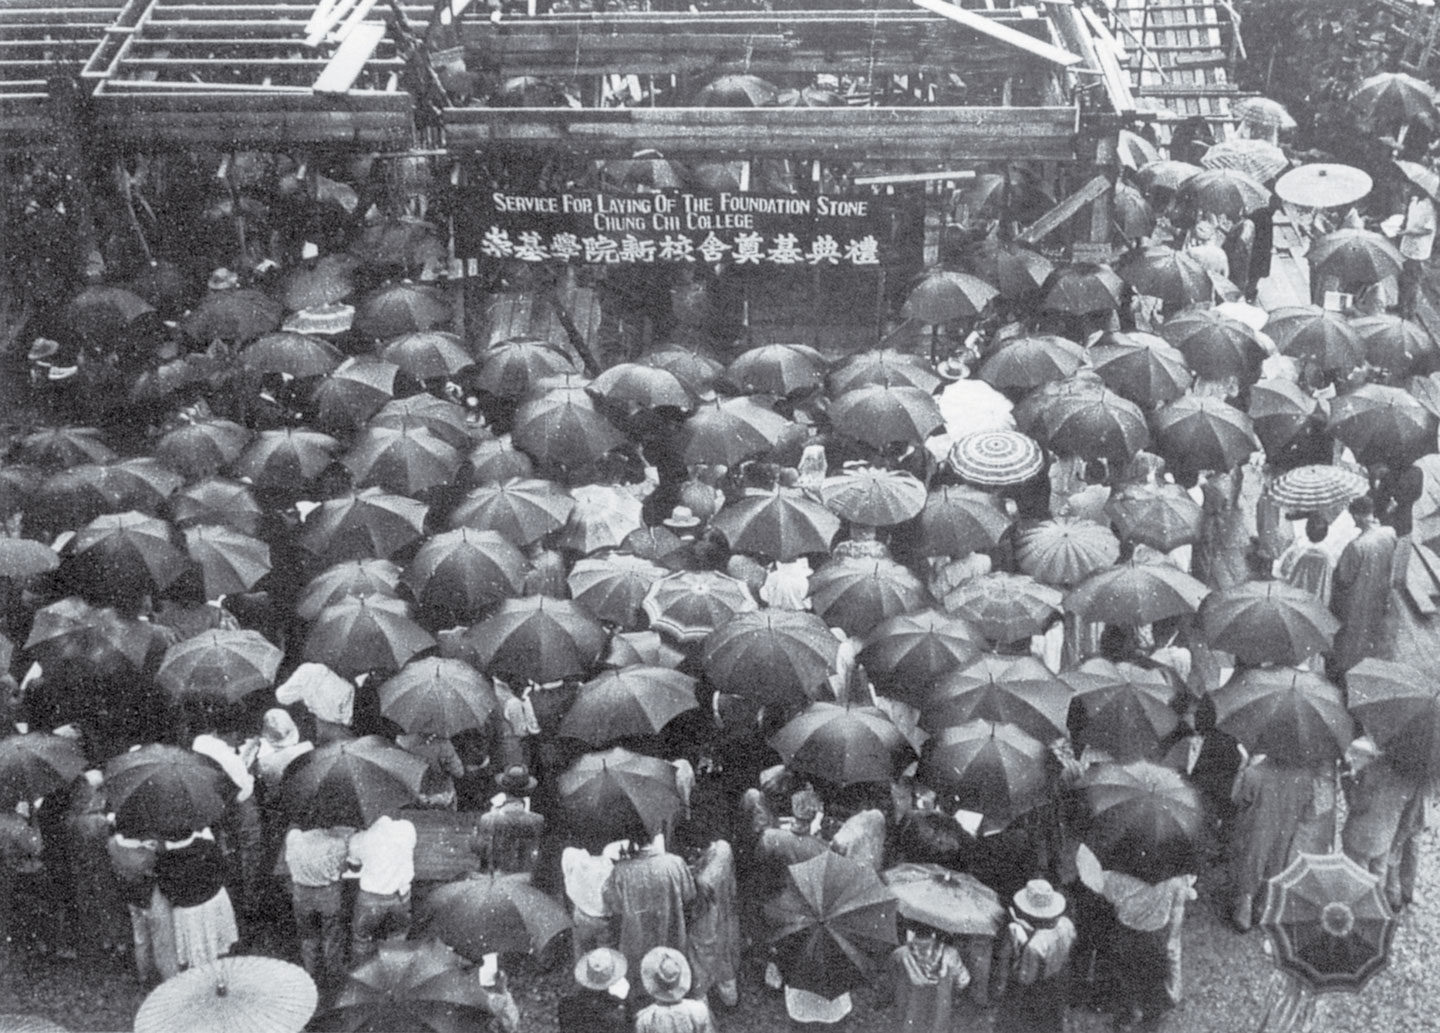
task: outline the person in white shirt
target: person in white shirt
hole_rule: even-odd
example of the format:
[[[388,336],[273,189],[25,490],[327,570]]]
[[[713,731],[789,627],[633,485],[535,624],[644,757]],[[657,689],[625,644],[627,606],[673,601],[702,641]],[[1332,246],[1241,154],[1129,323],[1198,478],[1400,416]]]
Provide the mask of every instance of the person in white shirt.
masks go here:
[[[611,931],[611,915],[603,899],[604,886],[614,867],[614,858],[609,851],[596,855],[580,847],[571,846],[562,850],[561,861],[565,894],[571,905],[573,923],[572,942],[575,959],[579,959],[595,948],[614,946]]]
[[[358,890],[352,915],[352,963],[374,956],[378,939],[403,940],[408,933],[411,921],[411,886],[414,876],[414,854],[417,838],[415,826],[409,821],[382,815],[367,829],[353,835],[350,840],[346,878],[358,878]]]
[[[315,718],[316,726],[314,740],[317,745],[350,738],[356,685],[339,675],[323,664],[308,662],[300,665],[283,684],[276,689],[276,701],[287,706],[300,701]]]
[[[1405,261],[1399,278],[1398,299],[1400,315],[1405,318],[1413,318],[1419,297],[1424,268],[1432,256],[1437,229],[1437,210],[1434,201],[1419,186],[1411,186],[1409,193],[1403,224],[1397,246]]]
[[[241,914],[254,918],[262,905],[262,885],[266,875],[263,825],[258,802],[254,796],[255,778],[250,769],[258,752],[258,739],[248,740],[237,750],[217,734],[213,728],[207,728],[192,740],[192,750],[209,758],[218,764],[236,787],[237,792],[215,829],[217,841],[231,871],[231,886],[235,885],[234,876],[238,876],[238,891],[234,895]]]

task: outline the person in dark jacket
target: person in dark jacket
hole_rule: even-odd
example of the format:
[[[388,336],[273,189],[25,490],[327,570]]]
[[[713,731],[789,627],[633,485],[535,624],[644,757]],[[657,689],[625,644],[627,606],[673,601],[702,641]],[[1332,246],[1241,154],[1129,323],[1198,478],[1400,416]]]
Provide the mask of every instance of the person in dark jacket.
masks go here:
[[[625,1003],[630,991],[626,976],[628,965],[625,956],[612,948],[602,947],[588,952],[577,961],[574,970],[574,977],[579,989],[561,998],[557,1010],[557,1025],[562,1033],[628,1033],[633,1027],[633,1015]]]
[[[226,866],[222,853],[209,828],[198,832],[182,833],[175,839],[168,836],[155,862],[154,873],[157,887],[171,906],[177,960],[183,969],[211,963],[228,952],[239,939],[233,908],[224,881]]]

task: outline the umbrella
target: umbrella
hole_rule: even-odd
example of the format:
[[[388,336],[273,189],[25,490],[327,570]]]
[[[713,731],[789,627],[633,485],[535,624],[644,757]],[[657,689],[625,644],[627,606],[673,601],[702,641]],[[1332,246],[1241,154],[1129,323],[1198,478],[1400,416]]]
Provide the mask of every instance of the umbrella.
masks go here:
[[[1106,502],[1106,513],[1122,538],[1166,552],[1199,540],[1203,518],[1202,507],[1177,485],[1129,485]]]
[[[770,745],[780,756],[789,770],[842,787],[862,783],[889,783],[901,766],[913,759],[913,754],[902,732],[885,712],[874,706],[855,706],[813,701],[769,738]]]
[[[711,391],[716,381],[723,375],[724,366],[712,357],[695,350],[676,344],[672,344],[640,356],[639,363],[667,370],[676,376],[692,393],[701,394]]]
[[[326,744],[299,756],[285,770],[280,796],[282,807],[291,822],[303,828],[348,827],[366,828],[383,814],[392,816],[416,800],[428,762],[381,737],[372,735]]]
[[[1341,164],[1307,164],[1291,169],[1278,179],[1274,190],[1283,201],[1306,208],[1338,208],[1355,203],[1369,194],[1373,184],[1371,177],[1360,169]]]
[[[635,627],[640,624],[641,605],[653,584],[668,573],[667,569],[639,556],[623,553],[612,553],[599,557],[587,557],[577,561],[572,567],[567,579],[572,599],[583,606],[599,620],[622,627]]]
[[[1344,282],[1376,283],[1390,276],[1399,276],[1405,259],[1393,244],[1384,236],[1374,231],[1352,228],[1342,228],[1326,234],[1311,244],[1306,255],[1312,276],[1334,275]]]
[[[927,609],[890,618],[875,626],[865,638],[858,660],[880,688],[901,698],[919,698],[919,693],[937,678],[970,662],[985,645],[982,635],[964,620],[934,609]]]
[[[663,526],[644,526],[627,535],[619,551],[656,563],[671,571],[692,568],[693,557],[686,543],[674,532]]]
[[[459,483],[466,488],[481,485],[497,485],[513,478],[533,478],[535,471],[534,464],[528,455],[514,448],[509,434],[477,442],[466,457],[466,463],[462,468]]]
[[[353,969],[332,1008],[322,1016],[321,1028],[342,1030],[348,1033],[387,1033],[398,1029],[419,1033],[461,1033],[486,1026],[492,1015],[489,996],[473,972],[454,951],[434,940],[422,942],[381,942],[376,955]]]
[[[107,806],[116,817],[115,828],[127,836],[149,838],[205,828],[219,820],[234,792],[234,785],[218,764],[203,755],[179,747],[160,744],[149,744],[107,760],[103,769]]]
[[[1091,263],[1071,263],[1056,269],[1046,283],[1043,310],[1080,315],[1119,309],[1125,285],[1118,275],[1108,266]]]
[[[1266,206],[1272,194],[1263,184],[1241,171],[1229,168],[1204,170],[1188,178],[1177,191],[1180,202],[1201,213],[1227,216],[1233,219],[1239,219]]]
[[[187,553],[200,570],[206,599],[216,600],[223,596],[248,592],[272,570],[270,547],[264,542],[223,525],[210,524],[186,528],[183,533]]]
[[[1116,155],[1121,168],[1133,170],[1138,169],[1151,162],[1159,159],[1159,153],[1154,144],[1139,134],[1130,130],[1120,129],[1117,134]]]
[[[307,550],[332,562],[363,558],[388,558],[422,538],[427,507],[420,502],[376,488],[367,488],[328,500],[307,519],[301,543]]]
[[[722,76],[703,86],[698,90],[693,99],[695,106],[702,107],[765,107],[774,105],[779,97],[779,88],[756,76],[747,74],[733,74]]]
[[[1245,668],[1237,671],[1225,684],[1211,692],[1218,728],[1243,743],[1252,754],[1267,754],[1282,763],[1311,767],[1340,760],[1355,734],[1354,723],[1346,708],[1341,691],[1318,673],[1286,667]]]
[[[240,362],[248,368],[263,373],[276,373],[298,378],[330,374],[345,358],[338,348],[323,339],[287,331],[279,331],[264,334],[247,346],[240,354]]]
[[[1185,311],[1166,321],[1160,328],[1160,334],[1183,354],[1188,365],[1201,377],[1215,379],[1236,376],[1247,382],[1255,380],[1266,353],[1252,329],[1240,321],[1221,314],[1214,309],[1197,308]]]
[[[786,867],[785,882],[777,896],[764,906],[771,941],[780,943],[776,955],[786,985],[833,999],[870,976],[873,955],[885,953],[897,943],[895,897],[872,868],[827,850],[806,861]]]
[[[230,342],[243,343],[280,329],[284,314],[283,306],[259,290],[247,288],[232,288],[217,290],[209,290],[199,304],[181,321],[181,328],[187,337],[194,341],[207,343],[218,338]]]
[[[1270,483],[1267,492],[1274,502],[1285,510],[1298,513],[1310,513],[1342,508],[1369,491],[1368,481],[1362,474],[1345,468],[1328,465],[1307,465],[1285,472]]]
[[[1263,330],[1275,343],[1282,354],[1311,361],[1325,370],[1345,373],[1355,368],[1363,358],[1363,350],[1357,335],[1349,320],[1339,313],[1316,306],[1293,306],[1272,310]]]
[[[914,517],[927,505],[924,483],[909,473],[868,466],[846,468],[841,474],[825,478],[821,486],[821,499],[825,506],[841,517],[852,522],[874,527],[886,526],[901,523]]]
[[[924,274],[911,290],[902,308],[902,316],[927,324],[938,325],[977,317],[998,294],[997,289],[983,279],[967,273],[944,270],[936,270]]]
[[[212,476],[238,459],[250,439],[250,430],[229,420],[211,418],[186,422],[162,436],[156,446],[156,457],[168,466],[189,478],[202,478]]]
[[[63,323],[69,331],[85,342],[103,346],[128,330],[133,324],[156,313],[156,309],[142,297],[127,289],[107,285],[93,284],[84,288],[66,303],[62,311]]]
[[[985,361],[980,370],[980,377],[998,389],[1014,388],[1027,390],[1049,381],[1068,379],[1084,362],[1085,350],[1068,339],[1055,335],[1036,334],[1018,337],[1006,341]]]
[[[69,785],[88,768],[88,762],[75,740],[38,731],[24,734],[14,734],[0,740],[0,807],[9,812],[18,803],[31,804],[57,790]]]
[[[401,567],[388,560],[369,558],[342,561],[328,568],[309,582],[297,600],[295,613],[304,620],[314,620],[325,607],[341,602],[348,598],[374,595],[398,598],[402,575]]]
[[[1286,108],[1277,101],[1264,97],[1246,97],[1231,106],[1231,113],[1245,125],[1277,130],[1285,130],[1297,128],[1297,124]]]
[[[1194,848],[1206,819],[1199,793],[1176,771],[1145,760],[1122,764],[1105,763],[1089,768],[1080,783],[1089,814],[1086,842],[1093,846],[1106,866],[1154,883],[1195,869]]]
[[[1038,291],[1054,270],[1054,265],[1046,258],[1031,248],[1012,242],[989,237],[962,252],[959,261],[964,270],[994,286],[1005,299],[1019,299]]]
[[[416,331],[430,330],[450,322],[454,315],[452,307],[441,291],[404,282],[390,284],[366,296],[357,309],[354,322],[356,330],[371,338],[390,339]]]
[[[1113,392],[1103,389],[1092,393],[1087,390],[1068,395],[1059,395],[1045,404],[1042,417],[1046,444],[1058,454],[1088,459],[1106,458],[1115,461],[1127,461],[1149,443],[1149,433],[1144,416],[1136,404]]]
[[[478,619],[484,611],[503,599],[519,595],[523,591],[526,563],[524,555],[502,535],[492,531],[477,531],[464,527],[430,537],[421,547],[407,569],[405,579],[419,607],[425,610],[442,613],[460,623]]]
[[[1303,439],[1319,428],[1316,417],[1322,413],[1320,402],[1293,381],[1282,378],[1260,380],[1251,388],[1248,412],[1257,435],[1268,455],[1276,455],[1298,439]]]
[[[445,259],[445,246],[439,237],[435,224],[410,216],[403,216],[396,218],[386,218],[369,223],[349,248],[350,252],[361,259],[364,264],[372,266],[384,266],[397,265],[409,267],[421,267],[429,259]]]
[[[1115,183],[1112,189],[1111,211],[1113,223],[1121,237],[1127,240],[1137,241],[1154,233],[1156,226],[1156,217],[1154,209],[1149,200],[1140,189],[1124,181]]]
[[[851,389],[833,400],[829,410],[831,424],[847,435],[880,449],[897,442],[919,444],[945,422],[935,399],[918,388],[886,385],[873,385]]]
[[[0,579],[21,580],[55,570],[59,565],[59,557],[52,548],[41,542],[28,539],[0,537]]]
[[[1357,992],[1388,963],[1389,950],[1398,924],[1385,899],[1380,877],[1369,872],[1343,854],[1300,854],[1287,868],[1269,880],[1261,925],[1268,935],[1278,967],[1319,992]]]
[[[947,457],[947,462],[962,479],[982,487],[1005,487],[1026,483],[1041,472],[1045,465],[1044,452],[1034,440],[1018,431],[1010,430],[991,430],[968,433],[956,440]]]
[[[816,613],[832,626],[841,628],[851,635],[862,636],[886,619],[922,608],[930,599],[922,582],[906,567],[892,560],[882,559],[836,559],[825,564],[809,578],[811,602]]]
[[[1143,332],[1116,332],[1104,332],[1087,350],[1092,369],[1109,388],[1122,396],[1143,406],[1153,406],[1178,398],[1189,390],[1193,377],[1183,354],[1160,336]]]
[[[480,370],[474,380],[475,385],[482,390],[502,398],[519,399],[533,392],[538,381],[551,377],[578,372],[579,368],[572,356],[541,339],[522,338],[502,341],[486,349],[480,356]]]
[[[260,432],[231,470],[237,476],[248,478],[257,488],[288,492],[303,491],[303,485],[315,478],[331,464],[340,442],[328,435],[303,429],[284,428]]]
[[[311,399],[315,406],[318,421],[325,427],[340,430],[358,426],[368,419],[395,395],[395,380],[400,368],[392,363],[369,356],[347,358],[328,375],[319,380],[312,389]]]
[[[1276,581],[1252,581],[1213,592],[1200,609],[1201,623],[1207,642],[1211,647],[1231,653],[1246,663],[1302,664],[1315,654],[1329,652],[1339,624],[1324,606],[1309,591]]]
[[[1395,164],[1407,179],[1426,194],[1433,200],[1440,196],[1440,175],[1428,167],[1416,162],[1401,160],[1396,160]]]
[[[547,391],[538,397],[523,403],[516,412],[512,432],[513,444],[540,463],[550,463],[573,469],[593,461],[627,440],[597,409],[591,397],[581,387],[564,387]]]
[[[1190,394],[1165,405],[1154,415],[1154,429],[1158,451],[1181,470],[1230,470],[1246,462],[1252,453],[1261,448],[1250,419],[1245,413],[1215,397]]]
[[[255,956],[233,956],[189,969],[159,985],[147,995],[133,1021],[136,1033],[182,1033],[201,1028],[216,1033],[301,1033],[314,1013],[318,1000],[317,986],[302,967],[274,958]]]
[[[347,254],[327,254],[305,263],[290,268],[284,276],[281,287],[281,301],[290,312],[316,309],[345,300],[354,290],[353,275],[360,264],[359,259]]]
[[[1093,657],[1059,675],[1060,679],[1070,686],[1083,709],[1084,721],[1078,738],[1083,745],[1096,747],[1122,760],[1139,759],[1150,755],[1179,727],[1180,717],[1176,704],[1179,698],[1178,687],[1164,670],[1141,667],[1128,662],[1116,663],[1100,657]]]
[[[626,485],[584,484],[576,486],[569,491],[575,502],[563,532],[559,535],[557,545],[584,555],[621,546],[628,535],[643,526],[643,503]]]
[[[864,386],[891,384],[897,386],[912,386],[930,394],[939,384],[940,380],[923,360],[916,356],[893,349],[872,349],[851,355],[827,377],[827,387],[831,396],[838,396],[853,388]]]
[[[811,697],[825,683],[835,664],[839,644],[821,619],[809,613],[784,610],[762,610],[741,614],[711,634],[705,641],[702,657],[703,669],[712,687],[719,691],[745,696],[762,703],[790,704]]]
[[[1049,753],[1045,745],[1015,725],[977,720],[940,730],[926,742],[918,777],[927,785],[956,794],[962,808],[984,815],[983,829],[994,830],[1002,828],[1043,801],[1047,790],[1046,766]]]
[[[772,450],[780,441],[789,426],[789,421],[748,396],[722,399],[714,398],[702,400],[694,413],[685,420],[681,436],[684,461],[688,464],[711,463],[735,466],[745,459]]]
[[[484,729],[491,715],[500,705],[489,679],[463,661],[449,658],[429,657],[410,661],[381,685],[378,694],[381,714],[402,727],[407,733],[451,737],[468,730]]]
[[[475,365],[475,361],[465,348],[461,338],[454,334],[435,330],[417,330],[402,335],[389,342],[381,352],[381,357],[420,381],[448,379]]]
[[[8,462],[0,467],[0,513],[9,516],[21,511],[39,484],[42,477],[41,471],[17,462]]]
[[[994,495],[966,486],[942,485],[927,495],[918,523],[920,544],[924,555],[958,557],[997,546],[1012,523],[1004,508],[1003,502]]]
[[[809,346],[796,344],[769,344],[748,349],[731,362],[726,371],[724,378],[744,393],[773,395],[780,397],[813,390],[821,386],[824,377],[825,359],[819,352]]]
[[[66,426],[39,430],[25,436],[20,442],[19,455],[22,460],[50,469],[59,469],[82,463],[108,463],[118,457],[102,440],[100,431],[94,427]]]
[[[1366,359],[1370,365],[1395,373],[1405,373],[1421,365],[1433,368],[1437,354],[1436,344],[1428,330],[1421,324],[1398,316],[1382,314],[1353,320],[1352,328],[1361,341]]]
[[[190,561],[172,542],[172,529],[167,522],[133,511],[101,515],[80,529],[70,543],[66,565],[77,579],[93,592],[108,596],[113,591],[134,594],[163,590],[187,571]]]
[[[1408,74],[1395,72],[1385,72],[1368,77],[1357,86],[1349,98],[1349,104],[1361,119],[1380,126],[1418,122],[1433,126],[1436,122],[1438,98],[1434,87],[1422,80]]]
[[[671,408],[687,413],[694,408],[695,400],[689,388],[673,373],[666,369],[637,362],[617,364],[606,369],[587,387],[591,394],[627,412],[644,409]]]
[[[1360,462],[1365,464],[1382,463],[1392,466],[1401,466],[1435,450],[1437,419],[1405,389],[1377,384],[1364,384],[1332,401],[1329,425],[1331,433],[1350,448]]]
[[[1091,520],[1060,517],[1023,527],[1016,542],[1016,559],[1021,572],[1046,585],[1059,586],[1074,585],[1091,574],[1113,565],[1119,558],[1119,542],[1111,531],[1103,525]]]
[[[581,740],[596,748],[609,746],[629,738],[656,735],[681,714],[697,709],[695,679],[670,668],[651,665],[635,664],[604,672],[582,685],[577,696],[560,725],[559,735]]]
[[[905,862],[885,870],[881,875],[896,899],[898,912],[904,919],[934,928],[950,935],[992,937],[999,932],[1006,919],[1006,911],[995,891],[970,874],[956,871],[937,864]]]
[[[1182,161],[1163,159],[1143,165],[1135,174],[1136,183],[1148,194],[1161,190],[1174,192],[1178,190],[1187,180],[1203,170],[1200,166]]]
[[[1172,312],[1194,304],[1211,301],[1215,290],[1207,270],[1199,261],[1183,251],[1177,251],[1165,245],[1150,245],[1127,252],[1116,264],[1117,272],[1137,293],[1160,298],[1168,312]]]
[[[998,642],[1010,642],[1042,632],[1061,608],[1061,593],[1027,576],[996,572],[984,575],[966,582],[946,594],[943,603],[947,611],[968,621],[989,639]]]
[[[316,618],[304,644],[303,658],[325,664],[343,676],[352,677],[371,671],[397,671],[414,655],[436,646],[435,639],[411,618],[409,606],[401,600],[380,596],[360,596],[347,598],[322,609]]]
[[[517,545],[524,546],[563,526],[575,505],[574,498],[550,481],[517,478],[495,485],[484,485],[471,489],[451,513],[451,526],[496,531]]]
[[[457,449],[465,450],[474,443],[473,433],[489,433],[486,429],[470,423],[466,409],[455,402],[428,394],[419,394],[386,402],[367,422],[370,428],[424,429]]]
[[[425,902],[424,930],[472,961],[480,961],[490,953],[539,953],[558,935],[572,926],[568,910],[550,896],[532,885],[528,874],[488,874],[459,880],[436,887]]]
[[[614,159],[598,162],[602,184],[624,192],[645,192],[683,189],[687,184],[687,172],[680,163],[664,159],[659,152],[652,149],[646,149],[635,152],[631,159]]]
[[[1054,676],[1045,665],[1033,656],[1005,656],[983,653],[969,664],[937,679],[926,693],[921,708],[921,723],[927,729],[936,731],[978,720],[1012,724],[1044,743],[1064,734],[1072,693],[1068,685]]]
[[[1093,574],[1068,593],[1064,600],[1064,609],[1077,613],[1086,620],[1132,627],[1194,612],[1208,593],[1206,586],[1177,567],[1162,562],[1146,563],[1131,561],[1119,566]]]
[[[705,570],[670,573],[652,583],[642,603],[651,628],[669,635],[679,642],[700,641],[716,628],[726,623],[737,614],[758,609],[758,604],[745,582],[718,572]]]
[[[584,609],[572,602],[539,596],[503,600],[498,611],[472,627],[463,635],[463,644],[476,666],[496,677],[541,683],[588,675],[607,645],[604,630]]]
[[[1207,169],[1231,169],[1245,174],[1258,183],[1262,184],[1276,177],[1289,166],[1290,160],[1280,148],[1270,141],[1256,138],[1236,138],[1222,141],[1211,146],[1201,158],[1201,165]]]
[[[1440,687],[1430,676],[1407,664],[1371,658],[1366,658],[1346,672],[1346,686],[1350,708],[1366,732],[1387,757],[1403,770],[1431,779],[1440,771]]]
[[[676,786],[675,768],[666,761],[615,747],[605,751],[585,753],[561,774],[558,781],[559,800],[573,828],[604,843],[626,838],[640,838],[635,834],[642,830],[650,837],[667,828],[682,811],[683,802]]]
[[[436,487],[450,484],[462,461],[462,456],[455,448],[423,427],[400,429],[384,427],[371,427],[366,429],[342,459],[357,486],[382,488],[403,495],[414,496]]]
[[[133,510],[151,514],[159,512],[165,501],[183,482],[180,476],[151,457],[117,461],[106,465],[81,464],[51,475],[33,495],[27,508],[28,515],[60,527],[75,527],[103,514]]]
[[[732,551],[752,554],[786,563],[806,554],[827,552],[840,526],[840,520],[828,509],[796,490],[777,487],[772,493],[745,496],[726,505],[712,518],[711,527],[725,535]]]
[[[111,674],[118,670],[138,671],[145,666],[150,641],[143,624],[122,618],[113,609],[93,607],[79,597],[69,597],[43,607],[36,611],[24,649],[33,651],[40,662],[55,671],[76,673],[80,670]]]

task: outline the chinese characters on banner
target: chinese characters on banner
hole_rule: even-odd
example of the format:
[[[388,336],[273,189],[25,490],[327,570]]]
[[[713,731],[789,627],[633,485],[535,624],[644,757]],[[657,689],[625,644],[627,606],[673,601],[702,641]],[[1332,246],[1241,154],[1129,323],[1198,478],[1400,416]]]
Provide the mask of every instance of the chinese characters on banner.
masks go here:
[[[671,192],[622,195],[597,192],[534,194],[476,191],[467,196],[456,219],[457,245],[468,256],[491,260],[550,261],[605,265],[616,264],[696,263],[741,267],[878,267],[881,263],[890,233],[890,218],[877,197],[773,196],[721,192],[710,194]]]

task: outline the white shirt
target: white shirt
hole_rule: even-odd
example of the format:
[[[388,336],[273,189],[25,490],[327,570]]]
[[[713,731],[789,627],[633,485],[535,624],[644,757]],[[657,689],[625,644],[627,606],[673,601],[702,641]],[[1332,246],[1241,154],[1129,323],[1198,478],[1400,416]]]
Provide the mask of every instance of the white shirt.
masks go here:
[[[1431,257],[1436,236],[1437,212],[1434,203],[1425,197],[1418,197],[1410,200],[1405,216],[1404,229],[1398,243],[1398,248],[1403,257],[1414,260],[1425,261]]]
[[[254,785],[254,778],[237,752],[223,740],[213,735],[203,734],[196,737],[192,743],[192,750],[216,761],[239,790],[237,802],[249,799],[253,793]]]
[[[359,890],[380,895],[401,895],[409,893],[414,876],[414,854],[417,838],[415,826],[410,821],[382,816],[368,829],[354,834],[350,840],[348,858],[351,863],[359,864]]]
[[[276,691],[276,700],[283,705],[302,702],[316,718],[330,723],[348,726],[352,722],[355,687],[351,682],[335,673],[323,664],[306,662],[300,665]]]
[[[603,889],[614,867],[613,859],[603,855],[594,855],[579,847],[567,847],[562,852],[561,860],[565,894],[577,910],[593,917],[608,917],[608,911],[603,902]]]

